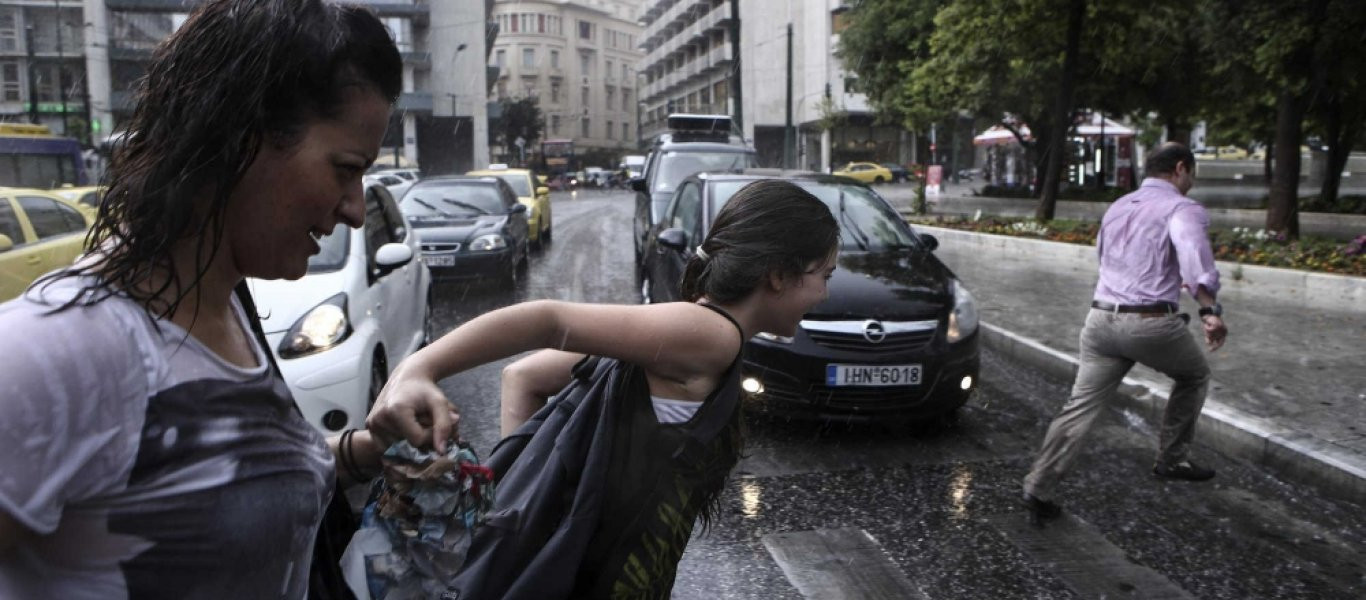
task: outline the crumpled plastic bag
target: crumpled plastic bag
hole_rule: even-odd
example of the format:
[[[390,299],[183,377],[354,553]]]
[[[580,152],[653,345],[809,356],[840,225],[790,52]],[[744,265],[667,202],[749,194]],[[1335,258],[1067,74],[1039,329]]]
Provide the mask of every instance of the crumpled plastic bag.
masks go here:
[[[451,444],[443,455],[416,449],[404,440],[391,446],[383,455],[383,477],[375,481],[358,530],[343,554],[342,569],[348,585],[359,600],[410,600],[441,598],[448,588],[448,583],[461,567],[469,547],[472,532],[493,504],[495,489],[491,470],[481,465],[477,456],[467,443]]]

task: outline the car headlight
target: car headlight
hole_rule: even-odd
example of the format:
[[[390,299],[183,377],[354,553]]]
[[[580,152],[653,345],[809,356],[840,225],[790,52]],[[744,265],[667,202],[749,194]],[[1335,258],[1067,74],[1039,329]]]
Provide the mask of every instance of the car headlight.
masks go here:
[[[979,322],[974,300],[970,293],[959,281],[954,280],[954,307],[949,317],[949,322],[947,332],[947,341],[956,342],[969,336],[977,330]]]
[[[282,359],[301,357],[323,351],[333,347],[346,339],[352,331],[347,314],[348,301],[346,293],[340,293],[324,301],[307,312],[291,326],[279,346],[279,354]]]
[[[766,332],[758,332],[755,337],[768,341],[785,344],[789,344],[793,342],[794,338],[793,337],[781,336]]]
[[[475,238],[470,245],[470,250],[475,251],[479,251],[498,250],[507,247],[507,243],[504,237],[499,234],[487,234]]]

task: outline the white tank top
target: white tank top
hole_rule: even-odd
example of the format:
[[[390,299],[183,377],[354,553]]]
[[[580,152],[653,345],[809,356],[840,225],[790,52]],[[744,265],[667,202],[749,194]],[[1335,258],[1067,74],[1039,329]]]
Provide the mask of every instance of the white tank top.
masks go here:
[[[672,424],[683,423],[691,419],[698,409],[702,406],[702,402],[698,402],[665,398],[651,395],[651,399],[658,422],[662,424]]]

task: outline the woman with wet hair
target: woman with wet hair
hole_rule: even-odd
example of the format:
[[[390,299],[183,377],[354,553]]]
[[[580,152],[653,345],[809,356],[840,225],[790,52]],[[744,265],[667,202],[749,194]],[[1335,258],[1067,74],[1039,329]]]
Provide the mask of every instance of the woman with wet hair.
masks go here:
[[[717,498],[742,449],[739,402],[723,402],[718,393],[738,394],[739,355],[746,340],[760,332],[792,337],[803,315],[825,299],[838,248],[839,227],[825,204],[792,183],[767,179],[745,186],[719,211],[711,230],[687,265],[681,288],[687,301],[649,305],[608,305],[536,300],[492,311],[469,321],[398,365],[382,392],[368,423],[393,431],[421,421],[432,427],[406,429],[409,442],[442,444],[453,435],[456,423],[446,411],[450,404],[436,383],[447,376],[530,350],[545,349],[509,365],[503,372],[502,431],[510,434],[571,380],[571,367],[587,354],[619,359],[629,370],[627,391],[619,401],[620,420],[613,440],[602,517],[580,567],[573,597],[667,597],[695,519],[700,515],[706,524],[715,513]],[[724,405],[734,406],[724,429],[707,445],[676,456],[666,452],[712,409]]]
[[[177,596],[203,598],[304,598],[310,588],[310,562],[320,521],[337,491],[337,453],[344,448],[349,464],[377,468],[379,448],[367,432],[356,433],[339,449],[339,440],[326,440],[303,420],[254,331],[249,296],[238,294],[246,277],[298,279],[319,249],[316,240],[339,226],[361,226],[365,215],[361,176],[376,156],[401,84],[401,58],[386,28],[366,9],[311,0],[214,0],[202,4],[157,50],[140,85],[126,140],[106,173],[108,187],[81,260],[36,282],[20,297],[0,306],[0,327],[9,343],[0,370],[0,443],[9,449],[0,466],[0,598],[105,598]]]

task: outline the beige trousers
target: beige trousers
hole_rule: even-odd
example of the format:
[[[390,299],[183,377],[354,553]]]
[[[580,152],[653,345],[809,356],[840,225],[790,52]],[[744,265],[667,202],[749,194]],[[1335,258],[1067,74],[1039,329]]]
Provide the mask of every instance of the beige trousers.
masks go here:
[[[1024,491],[1040,499],[1052,500],[1058,484],[1079,452],[1084,438],[1135,362],[1148,366],[1172,378],[1174,382],[1163,416],[1157,462],[1172,465],[1185,459],[1194,434],[1194,429],[1206,397],[1210,372],[1204,353],[1188,330],[1186,321],[1178,315],[1153,316],[1127,313],[1114,313],[1092,308],[1080,336],[1079,370],[1069,400],[1052,422],[1030,472],[1024,479]]]

